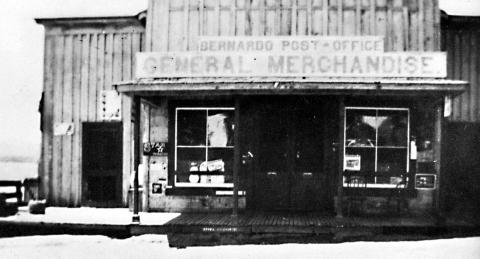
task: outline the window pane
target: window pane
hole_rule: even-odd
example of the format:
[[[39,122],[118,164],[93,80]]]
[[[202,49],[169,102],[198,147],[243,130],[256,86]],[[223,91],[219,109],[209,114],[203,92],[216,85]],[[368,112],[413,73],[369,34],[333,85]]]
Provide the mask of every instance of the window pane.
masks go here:
[[[194,146],[205,145],[206,137],[206,110],[177,110],[177,145]]]
[[[222,182],[228,183],[232,183],[233,181],[232,177],[233,173],[233,148],[208,148],[208,160],[209,166],[208,173],[214,175],[223,175],[218,178],[221,184]]]
[[[407,146],[407,135],[408,119],[408,115],[407,111],[379,111],[377,119],[379,121],[378,134],[378,146]]]
[[[351,160],[349,165],[347,160],[345,166],[346,166],[345,170],[354,171],[359,171],[365,173],[375,173],[375,148],[351,147],[346,147],[346,158],[352,157],[352,162]],[[355,160],[360,162],[357,164]]]
[[[233,146],[234,120],[234,110],[209,110],[208,113],[207,126],[208,142],[208,146],[219,147]]]
[[[205,148],[177,148],[177,169],[176,173],[177,177],[177,182],[195,182],[194,177],[190,177],[191,173],[192,174],[198,175],[199,167],[205,160],[206,152]]]
[[[378,161],[377,170],[379,174],[395,176],[401,175],[406,173],[406,168],[407,150],[406,148],[402,149],[396,148],[378,148]]]
[[[375,140],[375,130],[377,126],[376,117],[376,110],[347,110],[346,119],[346,146],[367,146],[372,147],[376,145]]]

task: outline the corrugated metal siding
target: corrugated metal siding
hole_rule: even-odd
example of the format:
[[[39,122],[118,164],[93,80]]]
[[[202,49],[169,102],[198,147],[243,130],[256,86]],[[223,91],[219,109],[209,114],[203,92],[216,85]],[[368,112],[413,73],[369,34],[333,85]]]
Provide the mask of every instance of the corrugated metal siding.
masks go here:
[[[150,0],[146,32],[146,51],[154,51],[195,50],[198,36],[205,35],[385,35],[386,50],[402,51],[407,50],[440,50],[440,13],[437,0],[304,0]]]
[[[39,172],[42,179],[42,186],[43,196],[47,198],[51,205],[70,206],[79,206],[81,202],[81,153],[82,122],[95,122],[101,120],[99,108],[99,91],[112,89],[112,83],[120,81],[133,79],[134,75],[133,67],[135,53],[141,51],[144,40],[144,30],[143,26],[127,25],[120,27],[113,27],[111,23],[108,27],[83,25],[79,27],[70,28],[46,27],[44,86],[45,95],[44,100],[43,121],[45,126],[43,135],[42,160],[42,167]],[[75,133],[71,136],[53,136],[53,126],[54,122],[73,122],[75,126]],[[124,138],[130,140],[130,109],[130,100],[124,96],[121,103],[124,108],[123,117],[125,122],[124,131]],[[127,175],[124,185],[124,197],[128,188],[128,176],[131,170],[128,158],[124,163],[124,175]],[[123,148],[125,153],[130,156],[130,145]]]
[[[448,78],[463,80],[470,82],[470,86],[463,94],[458,96],[453,99],[453,113],[451,120],[461,122],[480,122],[480,57],[479,53],[480,39],[480,27],[475,27],[465,26],[465,28],[460,28],[456,27],[443,30],[443,36],[444,48],[447,52],[448,74]]]

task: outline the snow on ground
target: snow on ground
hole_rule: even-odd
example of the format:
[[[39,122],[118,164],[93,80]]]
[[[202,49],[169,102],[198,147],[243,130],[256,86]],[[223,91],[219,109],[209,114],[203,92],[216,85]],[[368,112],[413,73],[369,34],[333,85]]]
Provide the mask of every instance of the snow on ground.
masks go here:
[[[132,212],[125,208],[91,208],[87,207],[75,208],[47,207],[44,215],[33,215],[23,211],[13,216],[2,218],[0,216],[0,221],[32,222],[59,223],[86,224],[108,224],[121,225],[130,224],[132,221]],[[141,220],[141,224],[150,225],[162,225],[174,218],[180,215],[180,213],[158,213],[151,212],[147,213],[140,213]]]
[[[0,258],[83,258],[206,258],[210,259],[221,258],[328,258],[387,258],[392,259],[399,258],[403,259],[410,258],[447,258],[451,259],[462,258],[468,259],[475,258],[480,258],[480,237],[422,241],[382,242],[357,242],[334,244],[298,244],[264,245],[224,246],[210,247],[189,247],[185,249],[169,248],[166,235],[144,235],[123,240],[113,239],[102,236],[85,236],[56,235],[52,236],[39,236],[4,238],[0,239]]]

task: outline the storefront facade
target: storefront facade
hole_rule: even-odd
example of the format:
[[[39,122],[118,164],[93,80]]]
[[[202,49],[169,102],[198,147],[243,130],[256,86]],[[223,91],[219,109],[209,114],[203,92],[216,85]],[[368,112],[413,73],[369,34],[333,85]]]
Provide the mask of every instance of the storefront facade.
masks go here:
[[[140,15],[140,22],[123,28],[130,31],[114,32],[110,43],[99,41],[99,34],[112,20],[99,25],[92,21],[87,25],[100,31],[82,33],[80,37],[90,43],[79,49],[90,55],[71,68],[70,74],[80,73],[80,82],[73,80],[72,91],[92,91],[79,100],[79,117],[73,114],[73,125],[69,116],[55,117],[55,91],[50,95],[53,114],[50,123],[51,136],[44,134],[44,156],[44,170],[54,170],[59,154],[57,145],[60,141],[63,152],[73,147],[81,163],[71,163],[74,168],[69,185],[77,187],[76,192],[66,188],[57,196],[52,180],[45,181],[44,192],[52,204],[64,204],[110,206],[132,203],[129,193],[137,180],[140,186],[139,202],[143,210],[154,211],[314,211],[337,215],[394,211],[428,212],[440,210],[442,123],[450,108],[447,100],[465,90],[466,82],[447,79],[447,55],[440,52],[440,12],[436,1],[167,1],[150,0],[147,15]],[[93,103],[100,113],[93,117],[82,117],[83,105]],[[95,48],[112,46],[112,55],[103,59]],[[61,181],[70,179],[59,172],[43,174]],[[55,80],[56,73],[47,70],[45,74],[53,76],[53,85],[65,82],[65,76]],[[108,87],[98,88],[98,78],[109,78]],[[99,59],[102,70],[113,74],[99,77]],[[79,130],[70,133],[61,123]],[[52,31],[60,24],[50,21]],[[141,41],[132,36],[140,31]],[[62,142],[71,137],[70,145]]]

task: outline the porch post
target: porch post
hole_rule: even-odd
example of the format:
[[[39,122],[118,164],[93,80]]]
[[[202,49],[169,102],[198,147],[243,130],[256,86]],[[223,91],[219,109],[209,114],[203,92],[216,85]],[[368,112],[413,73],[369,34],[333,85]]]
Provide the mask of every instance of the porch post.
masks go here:
[[[343,96],[339,98],[339,123],[338,127],[339,129],[338,154],[338,164],[337,187],[337,194],[336,207],[335,205],[336,211],[336,218],[343,218],[343,208],[342,210],[343,204],[343,170],[344,138],[344,131],[345,109],[344,97]]]
[[[238,189],[239,183],[240,157],[240,144],[239,140],[240,130],[239,124],[240,126],[240,98],[235,96],[235,102],[234,133],[234,155],[233,178],[233,210],[232,214],[235,218],[238,214]]]
[[[443,100],[435,106],[435,116],[434,151],[434,161],[435,171],[437,175],[437,186],[434,197],[435,197],[434,207],[435,211],[438,216],[442,216],[443,212],[441,206],[441,200],[440,202],[441,197],[440,193],[441,189],[441,151],[443,124],[443,111],[444,107]]]
[[[133,208],[132,223],[140,223],[139,208],[139,181],[138,176],[139,174],[138,169],[140,162],[140,156],[139,151],[141,138],[140,137],[140,112],[141,106],[140,97],[136,96],[134,98],[134,113],[135,117],[134,132],[134,179]]]

